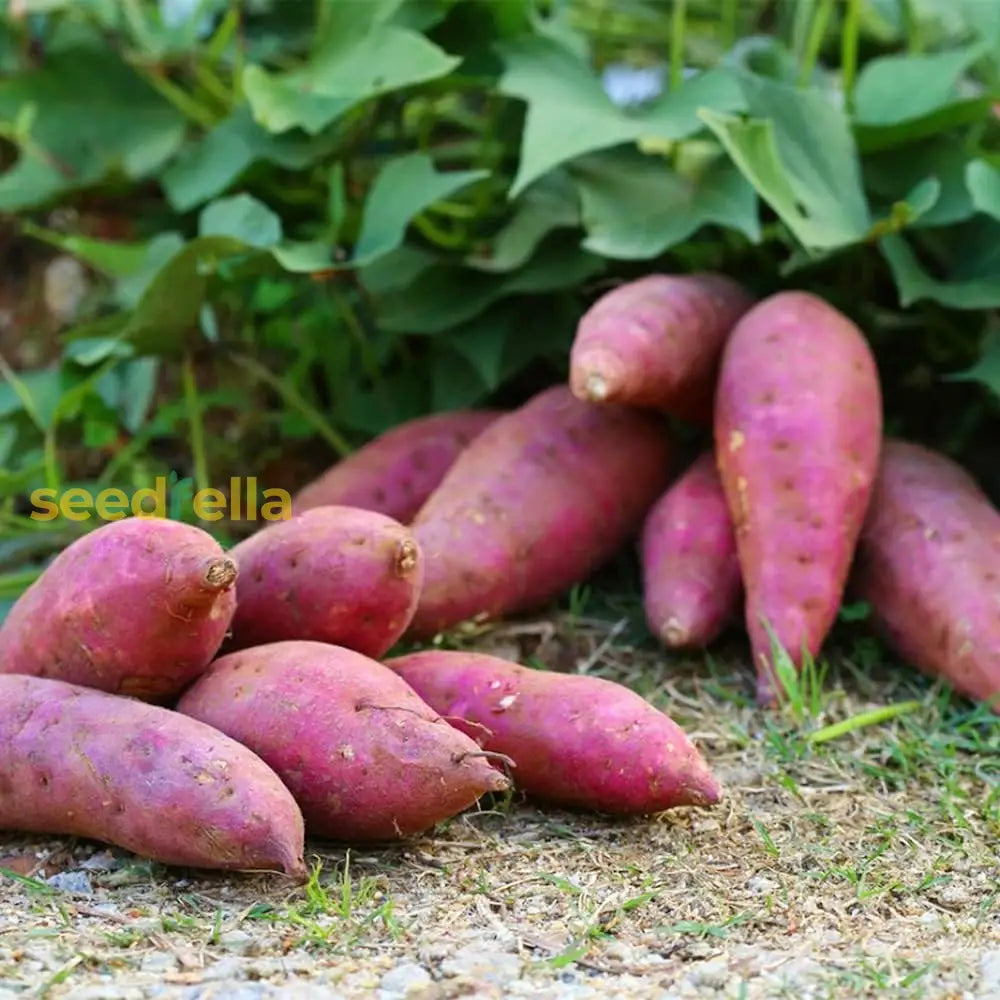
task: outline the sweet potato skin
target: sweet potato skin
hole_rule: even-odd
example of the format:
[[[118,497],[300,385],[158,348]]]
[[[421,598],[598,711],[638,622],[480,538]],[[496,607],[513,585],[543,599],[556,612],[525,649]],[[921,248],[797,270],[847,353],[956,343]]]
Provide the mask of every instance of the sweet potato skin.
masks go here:
[[[351,506],[379,512],[406,525],[410,522],[464,448],[500,414],[499,410],[452,410],[412,419],[385,432],[334,465],[295,494],[291,504],[293,515],[318,506]]]
[[[851,579],[851,594],[869,604],[874,625],[903,658],[930,676],[944,679],[959,693],[974,700],[989,701],[1000,694],[1000,513],[968,472],[947,455],[895,437],[884,440],[879,473],[859,543]],[[1000,700],[991,706],[1000,713]]]
[[[315,507],[287,520],[273,522],[237,544],[230,552],[240,571],[231,638],[225,643],[224,652],[259,644],[288,640],[311,640],[341,645],[377,659],[390,649],[405,631],[415,611],[424,576],[424,560],[410,530],[389,517],[363,509],[338,506]]]
[[[81,836],[111,844],[164,864],[211,869],[280,871],[297,878],[304,877],[304,826],[300,810],[278,777],[251,751],[208,726],[163,707],[52,679],[23,675],[3,675],[0,684],[0,829],[25,833]]]
[[[712,805],[721,799],[721,789],[706,763],[679,726],[635,692],[616,683],[591,676],[530,669],[491,655],[456,651],[430,650],[387,659],[385,663],[454,726],[476,739],[486,749],[509,756],[515,763],[512,775],[516,787],[535,798],[567,807],[621,815],[651,814],[682,805]]]
[[[262,645],[223,656],[181,698],[176,709],[220,729],[258,753],[281,777],[300,804],[309,834],[345,842],[391,841],[417,834],[469,807],[486,792],[506,790],[510,782],[483,757],[476,743],[446,723],[386,666],[342,647],[306,641]]]
[[[640,546],[645,614],[649,628],[669,649],[705,647],[716,639],[726,625],[739,615],[742,590],[742,580],[731,516],[716,466],[713,450],[702,452],[680,478],[660,497],[645,520]]]
[[[234,614],[237,567],[210,534],[192,525],[154,517],[132,517],[103,524],[67,546],[19,598],[0,627],[0,672],[48,677],[162,704],[174,697],[206,667],[221,646]]]
[[[426,574],[410,634],[425,637],[481,615],[492,619],[543,605],[583,579],[612,556],[639,527],[646,512],[666,485],[673,449],[664,420],[655,413],[632,408],[585,403],[575,398],[567,386],[558,384],[534,396],[520,408],[498,419],[464,451],[414,520],[413,531],[425,558]]]
[[[594,402],[613,402],[657,409],[695,423],[709,423],[713,412],[713,394],[724,344],[736,321],[753,305],[751,295],[730,277],[708,272],[685,275],[650,274],[627,283],[605,294],[593,304],[580,321],[570,355],[570,384],[578,398]]]
[[[763,706],[776,703],[781,690],[772,670],[770,638],[761,621],[766,618],[795,666],[801,670],[803,648],[816,657],[838,612],[878,466],[882,434],[882,397],[875,361],[864,335],[848,318],[814,294],[787,290],[760,302],[740,320],[726,344],[717,390],[714,433],[716,457],[735,529],[745,593],[745,616],[758,675],[757,698]]]

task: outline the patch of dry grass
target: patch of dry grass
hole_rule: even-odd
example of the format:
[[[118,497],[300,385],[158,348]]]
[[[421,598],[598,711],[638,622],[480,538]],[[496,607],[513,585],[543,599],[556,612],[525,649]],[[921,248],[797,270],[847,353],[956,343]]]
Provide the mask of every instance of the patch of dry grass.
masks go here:
[[[858,639],[834,657],[821,685],[805,686],[797,716],[757,711],[739,639],[710,659],[670,657],[651,645],[627,614],[590,620],[579,615],[484,630],[455,641],[527,661],[595,673],[627,683],[670,711],[700,745],[726,787],[725,803],[711,809],[678,809],[650,820],[615,821],[539,808],[514,800],[492,802],[443,826],[434,835],[382,851],[310,845],[317,868],[308,886],[292,887],[275,877],[207,876],[130,863],[111,872],[91,871],[94,892],[89,898],[53,892],[36,876],[73,867],[95,846],[0,840],[4,864],[19,866],[22,879],[7,878],[0,910],[0,990],[47,986],[48,996],[141,995],[158,982],[162,996],[183,995],[222,970],[263,984],[323,983],[347,996],[376,996],[381,975],[406,960],[422,963],[435,979],[417,997],[517,995],[630,996],[984,996],[994,951],[1000,958],[1000,869],[998,865],[1000,724],[907,671],[882,665],[875,647]],[[814,734],[893,702],[917,701],[899,716],[816,742]],[[505,982],[472,959],[497,953],[513,957],[517,979]]]

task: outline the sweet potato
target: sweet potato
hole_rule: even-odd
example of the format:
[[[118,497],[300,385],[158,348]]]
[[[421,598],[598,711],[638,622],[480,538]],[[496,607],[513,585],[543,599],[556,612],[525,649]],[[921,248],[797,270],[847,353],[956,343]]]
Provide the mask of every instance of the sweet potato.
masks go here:
[[[651,814],[682,805],[712,805],[721,799],[721,789],[700,753],[673,720],[626,686],[592,676],[531,669],[491,655],[456,651],[430,650],[384,660],[429,705],[488,750],[509,756],[515,764],[512,774],[515,786],[533,798],[561,805],[610,814]]]
[[[878,466],[882,431],[882,402],[878,373],[869,345],[855,324],[823,300],[806,292],[788,291],[770,296],[747,313],[732,332],[724,353],[716,397],[715,450],[728,505],[734,522],[745,593],[745,615],[758,675],[758,702],[771,706],[780,696],[765,619],[797,669],[801,669],[804,651],[814,658],[819,652],[837,615]]]
[[[645,614],[650,630],[670,648],[706,647],[740,611],[742,583],[733,525],[712,450],[702,453],[653,506],[644,524],[640,546]]]
[[[612,402],[654,408],[691,422],[708,423],[712,416],[713,394],[724,344],[734,324],[751,307],[752,298],[741,286],[728,277],[709,272],[678,276],[653,273],[620,286],[600,297],[583,316],[578,326],[570,357],[570,384],[577,397],[593,402]]]
[[[220,657],[180,700],[177,709],[220,729],[258,753],[284,780],[302,809],[308,834],[347,842],[390,841],[420,833],[474,804],[484,793],[506,790],[510,784],[472,740],[446,723],[386,666],[345,648],[307,641],[290,641],[259,646]]]
[[[880,468],[858,546],[851,581],[851,594],[869,603],[874,624],[901,656],[926,674],[946,680],[960,695],[987,702],[1000,696],[1000,513],[968,472],[951,458],[918,444],[889,437],[883,443]],[[991,706],[1000,713],[1000,698]]]
[[[273,522],[237,544],[229,553],[238,565],[237,606],[225,652],[254,645],[285,640],[312,640],[345,646],[371,657],[380,657],[392,647],[409,625],[417,604],[424,573],[424,561],[410,530],[387,516],[353,507],[330,506],[313,508],[285,521]]]
[[[378,512],[405,524],[410,522],[463,449],[498,416],[499,410],[460,410],[433,414],[407,421],[387,431],[334,465],[320,476],[300,489],[292,499],[293,515],[314,507],[333,505],[358,507]]]
[[[462,453],[412,523],[413,531],[426,560],[425,582],[410,631],[413,636],[432,634],[479,615],[492,618],[541,606],[587,576],[610,558],[641,525],[642,519],[667,482],[672,446],[663,418],[653,412],[619,406],[590,404],[576,399],[564,384],[542,391],[518,409],[497,419]]]
[[[298,878],[304,877],[304,822],[292,795],[270,768],[248,749],[209,726],[163,707],[58,680],[24,675],[4,675],[0,683],[0,829],[25,833],[78,836],[109,843],[163,864],[200,868],[279,871]]]
[[[68,545],[17,600],[0,629],[0,672],[47,677],[154,702],[168,702],[204,669],[219,650],[235,609],[236,564],[207,532],[190,524],[154,517],[131,517],[106,523]]]

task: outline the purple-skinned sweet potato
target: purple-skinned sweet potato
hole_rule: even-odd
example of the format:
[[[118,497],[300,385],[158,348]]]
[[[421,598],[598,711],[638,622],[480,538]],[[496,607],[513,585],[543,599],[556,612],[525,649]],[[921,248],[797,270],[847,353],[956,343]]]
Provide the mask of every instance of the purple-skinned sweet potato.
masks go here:
[[[742,581],[733,525],[712,450],[700,454],[682,476],[661,496],[646,518],[640,544],[644,605],[648,627],[668,647],[677,649],[703,647],[715,640],[727,624],[739,616]]]
[[[805,653],[814,658],[820,652],[838,612],[878,466],[882,435],[882,401],[878,372],[868,341],[853,322],[820,298],[802,291],[785,291],[763,300],[740,320],[726,344],[717,390],[714,427],[716,459],[735,529],[745,594],[745,618],[757,671],[758,703],[772,706],[783,694],[775,673],[766,621],[796,668],[801,669]]]
[[[218,652],[231,622],[235,606],[236,565],[210,535],[198,527],[167,519],[143,516],[110,521],[69,544],[17,600],[0,628],[0,672],[46,677],[155,702],[168,702],[204,669]]]
[[[653,408],[695,423],[709,423],[713,413],[713,394],[724,344],[735,323],[753,305],[750,294],[729,277],[708,272],[685,275],[650,274],[617,287],[597,300],[583,316],[578,326],[570,357],[570,384],[578,398],[594,402],[610,402]]]
[[[409,633],[425,637],[475,617],[496,618],[542,606],[584,579],[613,556],[640,527],[646,512],[667,484],[673,447],[664,419],[654,412],[608,404],[591,404],[576,399],[566,385],[558,385],[540,392],[518,409],[498,418],[463,452],[411,524],[425,559],[425,580]]]
[[[215,727],[248,746],[275,770],[300,804],[309,835],[345,842],[391,841],[418,834],[472,806],[484,793],[507,790],[509,782],[472,740],[449,725],[388,667],[343,647],[306,641],[261,645],[221,657],[181,698],[176,709]]]
[[[354,507],[327,506],[310,509],[287,520],[273,522],[237,544],[228,554],[238,565],[237,606],[232,622],[232,635],[224,647],[225,651],[284,640],[311,640],[344,646],[371,657],[379,658],[394,645],[409,625],[416,608],[424,573],[424,560],[409,528],[382,514]]]
[[[0,684],[0,830],[58,836],[77,836],[101,841],[164,864],[208,869],[274,871],[304,878],[304,819],[292,796],[274,772],[250,750],[207,725],[162,707],[53,679],[22,675],[3,675]]]
[[[324,473],[303,487],[293,496],[291,506],[294,515],[314,507],[333,505],[358,507],[378,512],[405,524],[409,523],[436,487],[462,450],[498,416],[500,411],[488,410],[457,410],[415,418],[390,429],[335,464]]]
[[[991,701],[994,712],[1000,709],[1000,513],[969,472],[948,456],[915,443],[888,437],[883,443],[880,468],[858,546],[851,581],[851,595],[869,604],[874,625],[905,660],[932,677],[942,678],[960,694],[978,701]]]
[[[532,669],[492,655],[458,651],[427,650],[384,660],[426,702],[485,749],[505,755],[515,762],[512,777],[516,788],[541,801],[608,814],[652,814],[683,805],[713,805],[721,799],[721,789],[704,759],[680,727],[668,716],[632,690],[614,682],[592,676]]]

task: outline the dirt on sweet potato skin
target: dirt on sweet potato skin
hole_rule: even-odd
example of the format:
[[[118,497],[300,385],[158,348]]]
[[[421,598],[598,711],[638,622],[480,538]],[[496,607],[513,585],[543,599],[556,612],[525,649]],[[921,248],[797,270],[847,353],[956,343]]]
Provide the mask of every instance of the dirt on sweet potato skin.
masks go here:
[[[302,808],[309,834],[344,842],[390,841],[417,834],[473,805],[485,793],[506,790],[508,783],[472,740],[447,723],[392,671],[378,662],[343,647],[308,641],[264,644],[220,657],[178,702],[177,710],[216,727],[252,749],[280,775]]]
[[[410,529],[385,515],[349,506],[329,505],[309,509],[287,520],[270,523],[231,549],[228,554],[237,564],[240,576],[236,588],[237,604],[224,653],[254,645],[289,640],[314,640],[343,646],[377,658],[393,646],[411,623],[423,582],[425,561]]]
[[[300,878],[303,874],[304,828],[301,813],[286,788],[256,755],[214,729],[163,707],[51,679],[11,674],[0,679],[0,830],[81,836],[113,844],[164,864],[218,869],[275,870]]]
[[[222,644],[235,610],[237,567],[210,534],[194,526],[160,517],[131,517],[102,524],[63,549],[13,606],[0,628],[0,672],[48,677],[159,703],[168,703],[207,666]]]

